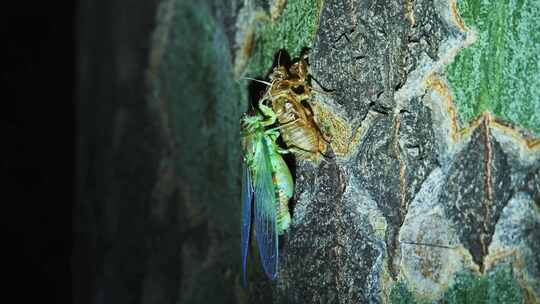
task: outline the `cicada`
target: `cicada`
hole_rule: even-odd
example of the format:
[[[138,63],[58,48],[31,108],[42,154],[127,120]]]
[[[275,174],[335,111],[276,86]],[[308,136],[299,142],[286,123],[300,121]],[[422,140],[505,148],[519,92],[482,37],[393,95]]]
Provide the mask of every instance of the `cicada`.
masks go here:
[[[270,76],[270,83],[264,98],[271,104],[272,109],[276,115],[280,125],[280,130],[283,140],[287,146],[289,151],[293,152],[299,159],[315,160],[320,156],[324,156],[327,142],[315,121],[314,115],[308,102],[312,95],[312,89],[308,82],[308,78],[307,63],[303,57],[288,69],[284,66],[279,64],[274,69]]]
[[[259,102],[259,108],[261,112],[250,116],[244,116],[241,122],[241,136],[243,153],[242,210],[242,228],[241,235],[243,282],[245,287],[247,285],[246,268],[252,221],[253,223],[261,261],[266,275],[272,280],[277,277],[278,267],[278,236],[284,233],[291,221],[288,206],[288,200],[292,197],[294,187],[292,177],[287,165],[281,155],[284,151],[277,145],[276,141],[279,135],[279,131],[270,127],[276,120],[276,116],[271,109]]]

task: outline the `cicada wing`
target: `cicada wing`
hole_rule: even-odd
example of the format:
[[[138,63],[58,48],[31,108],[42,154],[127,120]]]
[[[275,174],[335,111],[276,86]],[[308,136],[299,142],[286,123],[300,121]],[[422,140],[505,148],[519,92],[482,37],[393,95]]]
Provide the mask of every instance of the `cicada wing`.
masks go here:
[[[247,285],[247,277],[246,272],[248,249],[249,251],[249,245],[251,226],[252,211],[253,189],[252,179],[250,170],[247,164],[243,161],[242,195],[242,222],[241,235],[242,257],[243,283],[244,287],[248,286]]]
[[[269,152],[270,147],[267,146],[264,139],[260,144],[255,154],[256,167],[254,193],[255,198],[254,211],[254,222],[259,251],[264,270],[268,277],[273,280],[277,277],[278,261],[278,244],[277,221],[277,206],[275,188],[272,178],[272,170]]]

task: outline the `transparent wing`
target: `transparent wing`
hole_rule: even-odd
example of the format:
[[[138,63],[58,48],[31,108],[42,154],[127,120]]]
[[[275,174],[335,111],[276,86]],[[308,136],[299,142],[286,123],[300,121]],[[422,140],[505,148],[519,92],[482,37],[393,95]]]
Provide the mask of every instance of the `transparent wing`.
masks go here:
[[[256,165],[254,195],[255,195],[254,216],[254,222],[256,234],[261,260],[266,274],[272,280],[276,278],[278,266],[278,245],[277,222],[277,207],[275,189],[272,179],[272,173],[269,152],[269,148],[263,139],[260,143],[255,156]]]
[[[242,194],[242,223],[241,234],[242,260],[243,280],[243,284],[245,288],[247,285],[247,281],[246,270],[247,258],[249,247],[250,234],[252,213],[251,208],[253,196],[253,187],[250,169],[247,164],[243,162]]]

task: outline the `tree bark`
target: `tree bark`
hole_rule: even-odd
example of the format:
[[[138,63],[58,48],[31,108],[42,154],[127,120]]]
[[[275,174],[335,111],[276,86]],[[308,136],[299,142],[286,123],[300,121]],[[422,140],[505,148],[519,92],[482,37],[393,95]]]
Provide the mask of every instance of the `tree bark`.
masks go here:
[[[320,6],[313,21],[315,31],[310,42],[288,50],[286,42],[281,46],[295,59],[299,49],[308,49],[312,85],[317,89],[311,102],[320,128],[330,139],[329,156],[319,163],[297,160],[290,166],[295,176],[295,194],[291,202],[292,224],[281,243],[278,281],[267,282],[252,250],[249,289],[240,286],[240,175],[239,116],[248,109],[249,87],[241,75],[264,78],[271,67],[263,52],[277,54],[263,33],[273,33],[276,40],[291,41],[303,28],[281,33],[278,26],[296,18],[312,18],[290,8],[307,1],[290,0],[282,7],[281,1],[183,0],[144,1],[127,10],[125,1],[118,0],[100,4],[93,1],[81,1],[79,17],[79,83],[78,202],[75,209],[74,298],[77,303],[417,303],[429,302],[466,303],[467,299],[482,303],[540,302],[540,143],[531,132],[515,127],[487,110],[471,122],[459,121],[452,89],[446,78],[446,67],[460,51],[470,45],[473,33],[459,18],[454,0],[378,1],[342,0],[313,1]]]

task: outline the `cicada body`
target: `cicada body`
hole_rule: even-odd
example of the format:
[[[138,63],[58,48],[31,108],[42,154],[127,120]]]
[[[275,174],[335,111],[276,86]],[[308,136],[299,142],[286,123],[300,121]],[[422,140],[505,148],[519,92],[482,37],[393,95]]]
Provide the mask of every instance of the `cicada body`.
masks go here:
[[[308,82],[307,62],[302,58],[288,69],[283,66],[279,65],[275,68],[270,77],[271,82],[265,97],[271,104],[272,110],[276,115],[280,125],[280,131],[283,139],[289,150],[295,154],[299,159],[316,160],[326,152],[326,141],[317,125],[312,111],[308,103],[312,93],[312,89]]]
[[[325,154],[326,148],[326,143],[318,127],[314,121],[311,109],[293,99],[280,98],[272,101],[272,106],[275,111],[281,126],[280,130],[283,140],[291,152],[292,152],[300,159],[314,160]]]
[[[279,132],[274,129],[265,129],[275,121],[275,115],[265,119],[261,113],[253,116],[245,116],[242,120],[242,145],[244,157],[243,165],[242,218],[242,261],[244,286],[247,286],[246,267],[251,229],[251,224],[253,223],[262,264],[266,275],[272,280],[276,278],[278,269],[278,236],[287,229],[291,221],[288,206],[288,201],[292,196],[294,187],[291,174],[285,162],[280,154],[280,150],[276,143]],[[261,105],[263,112],[271,113],[271,109]]]

